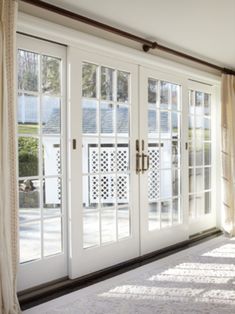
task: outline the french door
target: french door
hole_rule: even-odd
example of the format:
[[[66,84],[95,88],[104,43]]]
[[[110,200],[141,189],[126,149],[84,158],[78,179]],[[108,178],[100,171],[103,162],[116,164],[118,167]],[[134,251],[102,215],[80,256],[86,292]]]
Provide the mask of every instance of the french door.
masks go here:
[[[216,203],[212,196],[215,191],[215,157],[213,123],[215,117],[212,108],[214,91],[211,86],[188,80],[182,76],[172,75],[114,58],[71,47],[64,47],[34,39],[29,39],[21,35],[18,41],[18,78],[17,133],[19,148],[19,186],[20,254],[19,291],[66,276],[76,278],[186,240],[189,236],[215,226],[215,211]],[[68,81],[66,94],[66,76]]]
[[[18,35],[17,68],[18,87],[17,91],[17,118],[18,166],[19,210],[19,227],[20,261],[18,279],[18,290],[24,290],[67,275],[67,232],[66,199],[65,187],[66,183],[66,131],[65,127],[66,79],[66,51],[65,47],[21,35]]]
[[[214,87],[196,82],[189,81],[188,86],[188,142],[188,174],[189,182],[188,186],[189,204],[189,221],[190,235],[198,233],[216,226],[216,197],[211,197],[216,195],[215,185],[216,179],[216,143],[219,141],[216,138],[216,112],[214,106],[215,102],[214,91]]]
[[[71,69],[71,105],[70,123],[71,127],[70,141],[71,157],[71,167],[70,171],[71,181],[70,193],[71,201],[71,246],[70,275],[72,279],[138,256],[140,252],[139,243],[139,200],[138,173],[136,173],[135,142],[138,137],[138,90],[137,79],[138,69],[136,65],[118,61],[114,59],[72,49],[69,52],[69,62],[74,65]]]
[[[183,94],[182,86],[185,82],[142,67],[140,68],[139,85],[137,83],[137,66],[73,49],[69,53],[70,62],[77,65],[71,68],[71,98],[77,101],[71,104],[71,126],[70,143],[72,160],[71,167],[71,223],[72,241],[70,276],[75,278],[170,245],[188,239],[187,208],[188,196],[186,192],[187,181],[180,182],[183,175],[187,177],[187,151],[183,147],[186,140],[187,126],[182,130],[182,117],[185,113],[182,104],[183,98],[187,99],[187,93]]]
[[[177,78],[155,71],[141,67],[140,72],[140,105],[139,109],[141,118],[139,124],[140,133],[139,135],[140,141],[139,148],[142,167],[140,174],[140,207],[141,223],[140,227],[141,233],[140,241],[141,245],[141,254],[148,253],[188,239],[187,208],[187,196],[186,192],[187,186],[187,152],[185,148],[187,129],[187,124],[182,124],[182,118],[185,114],[185,107],[182,105],[187,98],[186,90],[181,88],[186,83],[181,79]]]

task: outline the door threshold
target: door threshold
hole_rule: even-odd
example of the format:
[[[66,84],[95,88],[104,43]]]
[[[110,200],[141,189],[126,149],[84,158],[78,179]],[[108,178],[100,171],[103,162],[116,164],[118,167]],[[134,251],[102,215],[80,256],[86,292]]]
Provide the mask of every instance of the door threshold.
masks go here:
[[[196,245],[200,243],[219,236],[222,234],[221,230],[214,228],[204,232],[190,236],[188,240],[170,246],[144,255],[118,264],[90,274],[74,279],[70,279],[67,277],[61,278],[55,281],[29,289],[18,293],[19,302],[22,310],[25,310],[75,291],[107,279],[111,278],[139,267],[155,261]]]

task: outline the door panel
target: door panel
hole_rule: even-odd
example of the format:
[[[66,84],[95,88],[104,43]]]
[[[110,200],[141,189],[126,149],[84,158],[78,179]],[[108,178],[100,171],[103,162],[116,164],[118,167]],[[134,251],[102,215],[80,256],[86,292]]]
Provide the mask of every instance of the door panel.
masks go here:
[[[77,149],[71,152],[74,158],[71,169],[71,188],[72,202],[80,189],[81,201],[72,206],[71,223],[73,240],[75,236],[80,240],[72,243],[71,277],[80,276],[112,265],[139,255],[139,233],[138,226],[139,214],[137,192],[138,194],[138,176],[135,172],[135,138],[137,138],[138,116],[137,91],[137,67],[129,64],[91,54],[85,54],[75,49],[71,49],[69,56],[71,62],[76,59],[77,66],[71,68],[71,77],[75,79],[82,73],[71,98],[76,101],[76,107],[71,102],[71,125],[78,126],[73,129],[70,137],[77,140]]]
[[[19,198],[19,229],[20,259],[18,282],[18,290],[23,290],[63,277],[67,275],[67,235],[66,198],[65,188],[66,180],[65,135],[66,131],[65,119],[66,53],[65,47],[20,35],[18,35],[17,67],[18,75],[17,122]]]
[[[212,104],[213,102],[213,87],[195,82],[190,82],[189,84],[188,117],[188,122],[189,164],[188,174],[189,178],[189,215],[190,233],[191,235],[211,228],[215,226],[215,204],[212,195],[214,187],[212,183],[215,179],[213,169],[215,169],[214,154],[212,154],[212,143],[217,141],[213,137],[215,133],[214,131],[214,112]]]
[[[187,239],[188,235],[185,216],[186,206],[183,202],[185,194],[181,181],[183,170],[184,172],[182,161],[185,157],[186,151],[182,149],[182,125],[181,121],[182,113],[182,82],[163,75],[158,72],[143,68],[141,68],[140,75],[141,88],[140,93],[140,131],[141,129],[140,137],[142,140],[140,147],[142,158],[149,159],[149,165],[148,170],[144,171],[140,174],[140,197],[141,219],[141,255]],[[148,162],[144,159],[143,164]]]

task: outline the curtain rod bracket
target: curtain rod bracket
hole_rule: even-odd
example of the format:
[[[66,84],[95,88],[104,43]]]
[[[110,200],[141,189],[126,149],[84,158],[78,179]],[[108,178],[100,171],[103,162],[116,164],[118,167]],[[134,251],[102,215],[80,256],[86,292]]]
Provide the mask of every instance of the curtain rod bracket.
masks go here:
[[[144,44],[142,47],[143,49],[143,51],[147,52],[151,49],[154,49],[158,47],[158,43],[156,42],[152,42],[151,45]]]

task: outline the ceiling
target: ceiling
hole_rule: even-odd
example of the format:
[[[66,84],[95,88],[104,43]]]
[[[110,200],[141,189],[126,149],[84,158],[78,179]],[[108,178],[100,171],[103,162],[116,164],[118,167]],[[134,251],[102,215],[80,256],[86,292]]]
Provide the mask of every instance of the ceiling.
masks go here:
[[[193,55],[218,64],[218,65],[235,69],[235,0],[132,0],[43,0],[45,1],[78,13],[98,20],[108,24],[158,42],[173,48],[189,53]]]

